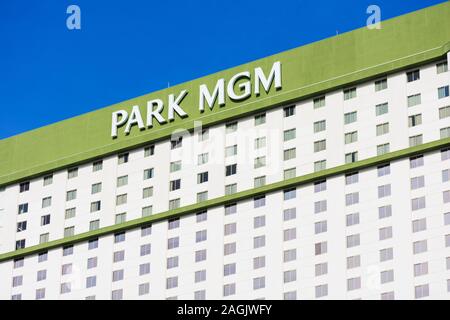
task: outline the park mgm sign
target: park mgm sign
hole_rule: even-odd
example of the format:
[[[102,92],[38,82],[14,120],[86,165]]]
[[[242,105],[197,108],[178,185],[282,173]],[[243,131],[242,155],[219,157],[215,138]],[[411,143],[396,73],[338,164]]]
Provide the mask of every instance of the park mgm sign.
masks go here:
[[[212,110],[217,101],[218,107],[224,107],[228,98],[235,102],[243,101],[254,95],[259,97],[261,88],[268,94],[272,87],[276,90],[280,90],[282,86],[281,63],[276,60],[268,74],[264,73],[261,67],[256,67],[253,72],[247,71],[237,73],[227,81],[223,78],[218,79],[214,88],[210,88],[205,84],[200,84],[199,91],[198,110],[203,113],[206,107]],[[155,120],[160,124],[164,124],[170,121],[174,121],[176,113],[181,118],[185,118],[189,116],[182,106],[182,102],[189,93],[186,89],[177,94],[169,94],[167,101],[167,119],[161,114],[165,107],[163,100],[159,99],[148,100],[145,112],[137,105],[133,106],[130,112],[123,110],[119,110],[112,113],[111,138],[117,138],[119,128],[124,127],[125,136],[129,134],[134,126],[138,126],[139,130],[144,130],[152,128]]]

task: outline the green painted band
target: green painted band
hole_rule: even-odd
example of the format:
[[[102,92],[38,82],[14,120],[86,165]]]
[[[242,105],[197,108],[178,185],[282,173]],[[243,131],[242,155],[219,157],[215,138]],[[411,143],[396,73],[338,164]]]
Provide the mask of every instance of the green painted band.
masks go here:
[[[67,245],[78,243],[102,236],[143,226],[147,224],[202,211],[210,208],[217,207],[258,196],[313,182],[322,179],[355,171],[374,166],[399,159],[416,155],[450,146],[450,138],[446,138],[382,155],[320,171],[270,184],[257,188],[248,190],[225,196],[182,207],[150,216],[131,220],[127,222],[106,227],[69,237],[56,240],[30,247],[2,254],[0,254],[0,262],[22,257]]]
[[[382,28],[370,30],[366,27],[287,51],[217,73],[113,105],[108,107],[6,139],[0,140],[0,186],[3,186],[110,155],[155,141],[168,138],[177,129],[192,129],[195,121],[202,121],[203,126],[210,126],[230,120],[256,113],[269,108],[280,106],[384,75],[427,62],[442,58],[449,51],[450,31],[450,1],[382,22]],[[212,111],[207,108],[202,114],[198,108],[199,94],[198,89],[201,84],[206,84],[211,91],[219,78],[229,79],[238,72],[250,71],[257,67],[262,67],[266,73],[275,61],[280,61],[282,65],[282,89],[278,91],[272,90],[267,94],[263,91],[259,97],[254,95],[243,102],[227,100],[225,106],[220,108],[216,105]],[[173,121],[162,125],[157,124],[151,129],[141,131],[133,130],[126,137],[121,130],[118,139],[111,139],[111,112],[124,109],[129,112],[134,105],[144,107],[149,99],[167,99],[168,94],[179,94],[182,89],[190,92],[183,101],[183,108],[190,116],[184,119],[177,118]]]

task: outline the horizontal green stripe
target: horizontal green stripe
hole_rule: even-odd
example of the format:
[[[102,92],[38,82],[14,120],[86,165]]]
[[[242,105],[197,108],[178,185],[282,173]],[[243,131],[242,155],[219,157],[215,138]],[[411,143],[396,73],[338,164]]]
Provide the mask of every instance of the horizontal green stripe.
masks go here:
[[[0,255],[0,262],[33,254],[47,250],[81,242],[94,238],[118,232],[140,227],[146,224],[194,213],[210,208],[217,207],[273,192],[310,183],[314,181],[378,165],[384,163],[450,146],[450,138],[446,138],[417,146],[397,151],[355,162],[316,172],[256,188],[190,205],[150,216],[133,220],[123,223],[102,228],[73,236],[26,248],[6,253]]]
[[[169,137],[177,129],[192,129],[195,121],[202,121],[204,126],[209,126],[274,107],[305,99],[318,94],[370,79],[443,57],[449,49],[450,37],[450,1],[382,22],[382,29],[370,30],[366,27],[307,45],[172,87],[126,101],[89,113],[6,139],[0,140],[0,186],[10,184],[74,165],[82,163]],[[252,97],[243,102],[227,100],[223,108],[216,106],[213,111],[207,109],[203,114],[198,111],[198,92],[200,84],[207,84],[211,91],[218,78],[230,79],[234,74],[244,71],[253,71],[255,67],[262,67],[267,73],[274,61],[280,61],[282,65],[282,89]],[[110,136],[111,112],[123,109],[130,111],[135,104],[144,109],[148,100],[159,98],[167,102],[168,94],[178,94],[185,88],[189,93],[181,104],[189,117],[141,131],[133,129],[130,135],[126,136],[120,131],[119,137],[113,140]],[[59,101],[63,107],[64,101]]]

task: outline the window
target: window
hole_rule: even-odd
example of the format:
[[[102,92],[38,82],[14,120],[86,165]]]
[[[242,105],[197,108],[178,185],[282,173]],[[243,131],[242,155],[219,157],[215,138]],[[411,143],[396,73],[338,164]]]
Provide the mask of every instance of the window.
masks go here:
[[[321,140],[319,141],[315,141],[314,144],[314,152],[319,152],[325,150],[326,150],[326,140]]]
[[[98,248],[98,238],[94,238],[96,239],[92,239],[88,241],[88,250],[92,250]]]
[[[93,213],[91,212],[96,212],[101,210],[101,201],[94,201],[96,202],[92,202],[90,206],[90,212]]]
[[[393,235],[392,228],[391,226],[387,227],[384,227],[379,229],[379,240],[383,240],[387,239],[392,238]]]
[[[418,155],[420,156],[415,156],[410,158],[410,167],[411,169],[419,167],[424,165],[424,162],[423,155]]]
[[[446,107],[439,108],[439,119],[443,119],[449,117],[450,117],[450,106],[446,106]]]
[[[264,148],[266,145],[266,137],[255,138],[255,143],[254,148],[257,149]]]
[[[234,295],[236,291],[236,288],[235,283],[230,283],[232,284],[225,284],[223,287],[223,294],[224,298],[226,296]]]
[[[111,293],[111,299],[114,300],[122,300],[123,298],[123,289],[116,289],[118,290],[113,290]]]
[[[117,207],[119,205],[126,204],[127,202],[127,194],[120,194],[122,195],[117,195],[116,198],[116,203]]]
[[[16,232],[21,232],[26,230],[27,228],[27,221],[22,221],[17,223],[17,227]]]
[[[207,239],[207,230],[200,230],[202,231],[197,231],[196,234],[196,243],[206,241]]]
[[[23,276],[21,275],[19,276],[14,276],[13,279],[12,283],[12,287],[17,287],[22,285],[23,283]]]
[[[41,289],[36,289],[35,295],[35,299],[37,300],[44,299],[45,297],[45,288],[39,288]]]
[[[388,261],[393,259],[393,248],[387,248],[380,250],[380,262]]]
[[[352,163],[358,161],[358,153],[357,151],[355,152],[347,153],[345,156],[345,163]]]
[[[379,91],[386,89],[387,89],[387,79],[383,79],[375,81],[375,90],[376,92]]]
[[[258,236],[253,238],[253,248],[255,249],[259,248],[264,247],[266,242],[265,241],[265,237],[263,234],[262,236]]]
[[[70,168],[72,169],[68,169],[68,179],[70,179],[74,178],[78,176],[78,168]]]
[[[228,215],[233,214],[237,212],[237,204],[234,203],[234,204],[225,205],[225,215]]]
[[[95,172],[102,170],[103,166],[103,161],[101,160],[97,160],[99,161],[94,161],[92,167],[92,171]]]
[[[207,153],[203,153],[198,155],[198,162],[197,160],[198,165],[201,165],[207,163],[209,159],[209,154]]]
[[[385,184],[387,185],[378,186],[378,198],[381,198],[386,197],[391,195],[391,185],[389,184]]]
[[[429,295],[429,285],[427,284],[423,284],[425,285],[421,285],[415,286],[415,298],[417,299],[430,296]]]
[[[290,209],[285,209],[283,212],[283,220],[285,221],[292,220],[296,218],[296,208],[288,208]]]
[[[265,123],[266,121],[266,114],[264,113],[262,114],[256,115],[254,118],[254,125],[257,126]]]
[[[178,198],[176,199],[169,200],[169,210],[173,210],[179,208],[180,206],[180,199]]]
[[[424,176],[417,176],[419,177],[414,177],[410,179],[410,185],[412,190],[424,187],[425,183],[424,178]]]
[[[292,168],[288,169],[285,169],[283,173],[283,176],[284,180],[290,179],[296,177],[296,168]]]
[[[376,112],[376,116],[381,116],[379,115],[387,114],[389,108],[388,103],[382,103],[384,104],[379,104],[375,106]]]
[[[322,97],[315,98],[313,101],[313,105],[314,109],[320,108],[325,106],[325,96],[320,96]]]
[[[197,183],[200,184],[208,181],[208,172],[204,172],[197,174]]]
[[[114,282],[123,280],[124,276],[124,270],[122,269],[118,270],[113,271],[112,281]]]
[[[102,183],[95,183],[97,184],[92,184],[91,189],[91,194],[95,194],[101,192],[102,188]]]
[[[117,187],[120,187],[128,184],[128,177],[126,174],[125,176],[121,176],[117,178]]]
[[[348,100],[356,97],[357,94],[356,87],[352,88],[346,89],[342,92],[344,92],[344,100]]]
[[[428,262],[424,262],[420,263],[414,264],[414,275],[415,277],[424,275],[428,274]]]
[[[377,148],[377,155],[382,155],[390,152],[390,145],[389,143],[385,143],[385,144],[378,145]]]
[[[237,154],[237,145],[231,145],[233,146],[229,146],[225,148],[225,157],[228,157],[233,156]]]
[[[315,214],[326,211],[327,209],[327,202],[326,200],[322,200],[314,203],[314,212]]]
[[[201,282],[206,280],[206,270],[199,270],[201,271],[196,271],[195,274],[195,283]]]
[[[237,192],[237,184],[235,183],[227,185],[225,187],[225,195],[228,195],[233,194]]]
[[[290,250],[285,250],[283,253],[283,261],[284,263],[292,261],[295,261],[297,256],[297,250],[295,249],[288,249]]]
[[[24,182],[20,183],[19,187],[20,191],[18,192],[22,193],[28,191],[29,191],[30,186],[30,182]]]
[[[284,135],[283,138],[284,141],[288,141],[296,138],[296,130],[294,127],[293,129],[285,130],[283,134]]]
[[[226,276],[231,275],[236,273],[236,263],[232,263],[228,264],[225,264],[224,267],[224,276]]]
[[[351,269],[355,268],[360,267],[360,263],[361,259],[360,260],[360,255],[357,255],[353,256],[347,257],[347,269]]]
[[[358,234],[353,234],[355,235],[350,235],[346,237],[347,248],[355,247],[360,245],[360,235]]]
[[[152,168],[148,168],[150,169],[145,169],[143,173],[143,180],[147,180],[153,178],[154,174],[154,169]]]
[[[255,188],[263,186],[266,184],[266,176],[262,176],[258,177],[255,177],[254,180],[254,186]]]
[[[171,143],[171,148],[172,150],[175,149],[182,147],[182,141],[183,137],[181,136],[177,137],[175,137],[170,141]]]
[[[155,147],[154,145],[151,145],[144,148],[144,157],[148,157],[154,155]]]
[[[410,127],[414,127],[422,124],[422,116],[421,114],[417,114],[408,117],[408,126]]]
[[[345,134],[345,144],[347,144],[355,142],[358,140],[358,132],[356,131],[348,133]]]
[[[64,230],[64,237],[70,237],[74,235],[75,227],[73,226],[71,227],[66,227]]]
[[[292,148],[290,149],[284,150],[284,161],[290,160],[295,158],[296,156],[296,148]]]
[[[286,300],[297,300],[297,295],[296,291],[288,291],[290,292],[285,292],[283,295],[283,299]]]
[[[198,134],[198,142],[207,141],[205,140],[209,139],[209,129],[202,129]]]
[[[87,269],[91,269],[96,268],[98,264],[98,260],[97,257],[90,257],[92,258],[88,258],[87,263]]]
[[[327,222],[326,220],[324,221],[316,222],[315,225],[315,234],[317,234],[322,233],[327,231]]]
[[[175,161],[170,163],[170,172],[175,172],[181,170],[182,164],[180,159],[179,161]]]
[[[413,253],[416,254],[422,253],[427,251],[427,240],[423,240],[419,241],[413,242]]]
[[[353,278],[347,279],[347,290],[349,291],[356,290],[361,288],[361,278],[359,277],[355,277],[357,278]]]
[[[320,121],[314,122],[314,126],[313,124],[314,129],[314,133],[320,132],[326,130],[326,120],[322,120]]]
[[[353,172],[355,173],[350,173],[345,175],[346,185],[353,184],[353,183],[357,183],[359,180],[359,176],[358,172]]]
[[[289,117],[295,115],[295,105],[293,105],[291,106],[285,107],[283,110],[284,117]]]
[[[49,185],[53,183],[53,175],[48,175],[44,177],[43,181],[43,185],[45,186]]]
[[[253,289],[255,290],[263,288],[265,288],[265,277],[258,277],[253,279]]]
[[[52,197],[46,197],[42,199],[42,208],[45,208],[51,206],[52,202]]]
[[[143,237],[151,235],[152,231],[152,226],[151,224],[147,224],[147,225],[141,227],[141,237]]]
[[[285,190],[283,192],[283,197],[284,201],[285,201],[296,198],[296,188],[293,188]]]
[[[442,99],[448,97],[449,95],[449,86],[447,86],[449,85],[438,88],[438,99]]]
[[[297,275],[296,270],[287,270],[289,271],[284,271],[283,276],[284,283],[288,283],[291,282],[296,281],[297,277]]]
[[[415,198],[411,200],[411,206],[413,211],[418,210],[425,208],[426,204],[426,201],[424,196],[416,198]]]
[[[346,206],[349,206],[354,204],[359,203],[359,193],[357,192],[353,192],[355,193],[346,194],[345,199]]]
[[[100,220],[93,220],[95,221],[90,221],[90,225],[89,230],[91,231],[99,229],[100,225]]]
[[[448,138],[450,137],[450,127],[448,127],[440,129],[440,137],[441,139]]]
[[[255,157],[254,164],[254,168],[257,169],[265,166],[266,164],[266,158],[265,156],[261,156],[256,158]]]
[[[175,268],[179,266],[179,260],[178,256],[174,256],[176,257],[171,257],[167,258],[167,266],[166,264],[167,269],[170,269]]]
[[[86,288],[88,288],[95,287],[96,285],[96,276],[90,276],[86,278]]]
[[[147,187],[143,189],[143,193],[142,195],[143,199],[145,199],[153,196],[153,187]]]
[[[377,173],[378,177],[379,177],[391,174],[390,173],[390,164],[386,164],[377,167]]]
[[[359,219],[359,213],[354,213],[346,215],[346,226],[350,226],[359,224],[360,220]]]
[[[28,203],[22,203],[24,204],[19,204],[18,209],[18,214],[23,214],[28,212]]]
[[[236,174],[237,172],[237,164],[233,164],[231,165],[227,165],[226,167],[225,174],[226,176],[230,176]]]
[[[321,180],[323,181],[318,181],[314,183],[314,191],[315,193],[325,191],[327,187],[326,180]]]
[[[208,191],[205,191],[197,193],[197,203],[200,202],[202,202],[208,200]]]
[[[436,66],[437,72],[437,74],[440,74],[448,71],[448,65],[447,61],[445,61],[440,63],[439,62]]]
[[[265,195],[262,196],[254,197],[254,208],[258,208],[264,206],[265,206]]]
[[[328,265],[325,261],[325,263],[320,263],[315,265],[315,277],[320,276],[328,273]]]
[[[115,224],[118,224],[126,222],[126,213],[119,213],[121,214],[116,214],[115,217]]]
[[[326,253],[327,253],[327,243],[326,241],[324,242],[316,243],[315,246],[315,255],[320,255]]]
[[[40,235],[40,239],[39,243],[41,244],[46,243],[49,241],[49,233],[45,233]]]
[[[181,179],[176,179],[178,180],[174,180],[170,181],[169,191],[170,189],[170,191],[174,191],[180,189],[181,185]]]
[[[72,263],[67,263],[69,264],[63,264],[61,267],[61,274],[64,275],[72,274],[72,265],[73,267]]]
[[[414,135],[416,136],[409,137],[409,143],[410,147],[416,146],[422,144],[423,142],[423,136],[421,135]]]
[[[357,111],[352,111],[354,112],[345,113],[344,116],[344,124],[349,124],[357,121]]]
[[[50,224],[50,216],[49,214],[47,215],[41,216],[41,226],[42,226]]]
[[[391,216],[392,214],[392,209],[391,205],[387,205],[378,208],[379,218],[380,219],[386,218]]]
[[[204,211],[196,213],[196,221],[197,223],[202,222],[207,220],[207,211]]]
[[[179,237],[172,237],[174,238],[169,238],[168,241],[168,249],[171,249],[179,247]]]
[[[421,94],[415,94],[407,97],[407,101],[408,107],[412,107],[421,104]]]
[[[384,123],[376,126],[376,135],[378,136],[383,135],[389,133],[389,123]]]
[[[232,243],[230,243],[224,244],[224,255],[228,255],[236,253],[236,243],[234,242]]]
[[[236,131],[237,129],[238,123],[236,122],[230,122],[232,123],[227,123],[225,126],[225,132],[227,133],[231,133]]]
[[[236,233],[236,223],[228,223],[230,224],[225,224],[224,227],[224,234],[225,236],[228,235]]]
[[[447,149],[442,149],[441,152],[441,160],[444,161],[450,159],[450,148],[445,148]]]
[[[265,267],[265,256],[261,256],[253,258],[253,269],[259,269]]]
[[[70,201],[76,199],[77,195],[77,190],[71,190],[66,192],[66,201]]]
[[[24,258],[18,258],[14,260],[14,269],[20,268],[24,266]]]
[[[420,70],[418,69],[416,70],[412,70],[414,71],[407,72],[407,82],[412,82],[418,80],[420,80]]]
[[[202,249],[204,250],[199,250],[195,252],[195,262],[205,261],[207,257],[207,253],[206,249]]]
[[[385,270],[387,271],[382,271],[380,274],[380,283],[382,284],[395,281],[394,280],[394,270]]]
[[[20,239],[22,240],[17,240],[16,243],[15,247],[16,249],[17,250],[25,248],[25,239]]]

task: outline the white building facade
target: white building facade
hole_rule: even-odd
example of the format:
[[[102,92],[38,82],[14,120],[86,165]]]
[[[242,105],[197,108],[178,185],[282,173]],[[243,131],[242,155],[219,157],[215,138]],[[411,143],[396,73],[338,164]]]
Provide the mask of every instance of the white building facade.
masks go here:
[[[73,165],[63,167],[4,185],[0,190],[0,299],[403,299],[450,299],[450,77],[447,53],[436,58],[291,102],[201,128]]]

